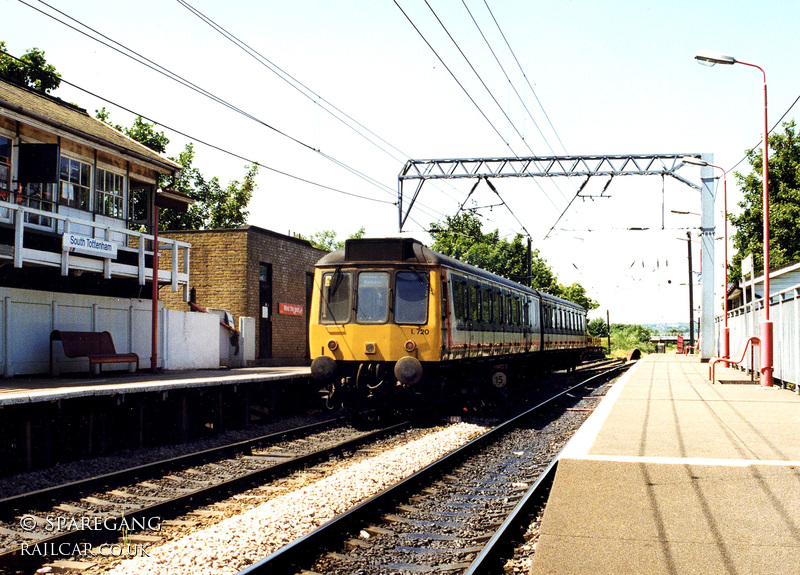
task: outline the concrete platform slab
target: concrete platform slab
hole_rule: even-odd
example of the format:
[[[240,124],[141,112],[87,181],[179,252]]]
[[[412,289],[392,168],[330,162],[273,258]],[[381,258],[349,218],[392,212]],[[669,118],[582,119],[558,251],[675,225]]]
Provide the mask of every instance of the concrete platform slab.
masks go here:
[[[718,370],[718,377],[736,384],[712,384],[707,381],[707,365],[683,356],[651,355],[629,371],[616,385],[562,455],[543,521],[531,574],[645,573],[649,574],[706,573],[750,574],[757,573],[800,573],[800,397],[789,391],[741,383],[750,378],[735,370]]]
[[[310,367],[266,367],[150,373],[143,370],[137,373],[117,372],[101,377],[23,377],[0,379],[0,406],[61,400],[95,396],[166,391],[172,390],[242,384],[310,377]]]

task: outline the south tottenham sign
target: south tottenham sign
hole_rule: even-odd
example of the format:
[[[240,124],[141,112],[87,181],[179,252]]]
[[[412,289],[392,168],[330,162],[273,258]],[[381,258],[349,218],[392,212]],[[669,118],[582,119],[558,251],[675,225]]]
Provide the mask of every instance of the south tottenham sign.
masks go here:
[[[117,257],[117,244],[109,241],[65,232],[62,236],[62,249],[67,252],[99,256],[114,259]]]

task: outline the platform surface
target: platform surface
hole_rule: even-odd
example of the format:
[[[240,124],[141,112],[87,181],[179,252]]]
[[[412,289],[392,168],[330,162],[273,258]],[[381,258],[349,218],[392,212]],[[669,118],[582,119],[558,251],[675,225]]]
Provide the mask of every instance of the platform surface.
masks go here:
[[[740,371],[717,367],[717,384],[708,382],[708,364],[701,363],[698,357],[658,354],[646,357],[621,378],[563,452],[545,512],[531,570],[532,574],[584,575],[589,574],[800,574],[800,395],[780,388],[763,389]]]
[[[310,367],[254,367],[247,368],[194,370],[188,371],[169,371],[153,373],[145,370],[133,373],[119,371],[105,372],[98,376],[90,378],[85,374],[64,375],[56,377],[28,377],[0,378],[0,406],[68,399],[80,397],[164,391],[179,389],[264,382],[296,378],[310,377]]]

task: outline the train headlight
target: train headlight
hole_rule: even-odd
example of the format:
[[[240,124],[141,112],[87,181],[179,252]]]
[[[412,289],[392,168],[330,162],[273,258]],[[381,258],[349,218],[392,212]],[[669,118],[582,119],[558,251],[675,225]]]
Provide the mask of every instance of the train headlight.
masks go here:
[[[375,343],[371,342],[366,342],[365,345],[365,353],[368,354],[375,354],[377,351],[377,346]]]
[[[405,349],[408,353],[412,353],[416,348],[417,347],[415,342],[410,340],[405,343]]]
[[[333,352],[334,351],[339,348],[338,347],[338,343],[334,340],[330,340],[327,344],[328,349]]]

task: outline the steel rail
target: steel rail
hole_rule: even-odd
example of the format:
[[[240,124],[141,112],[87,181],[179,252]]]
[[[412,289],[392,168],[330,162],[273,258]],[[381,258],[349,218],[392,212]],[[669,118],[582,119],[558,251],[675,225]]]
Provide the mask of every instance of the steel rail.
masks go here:
[[[49,504],[54,501],[69,498],[77,494],[131,481],[139,477],[160,474],[183,467],[200,464],[224,457],[250,452],[252,448],[261,444],[289,439],[316,432],[322,431],[342,422],[346,418],[332,418],[324,421],[265,435],[255,438],[153,462],[55,486],[0,499],[0,520],[7,520],[18,508],[30,509]]]
[[[425,485],[502,435],[516,428],[519,424],[535,414],[541,409],[597,378],[626,366],[626,363],[591,377],[558,393],[526,411],[495,427],[473,440],[425,467],[414,474],[379,493],[350,510],[338,516],[305,535],[282,547],[256,563],[240,571],[237,575],[264,575],[287,572],[305,565],[309,559],[319,557],[321,552],[341,544],[342,540],[358,525],[377,518],[393,503],[419,490]]]
[[[529,490],[525,494],[465,572],[464,575],[486,575],[494,571],[504,554],[511,548],[514,539],[531,514],[531,510],[536,508],[537,502],[547,494],[554,480],[562,449]],[[624,364],[612,367],[602,373],[593,376],[578,385],[585,385],[594,379],[604,376],[629,365]]]
[[[360,445],[377,439],[408,427],[410,423],[406,421],[350,439],[328,448],[304,455],[203,488],[193,491],[167,501],[161,502],[125,513],[125,517],[129,524],[144,523],[153,518],[157,517],[161,520],[176,516],[188,508],[197,507],[236,491],[241,491],[275,477],[287,474],[297,469],[326,460],[334,453],[355,449]],[[60,533],[51,537],[36,540],[36,544],[54,545],[57,549],[61,544],[86,543],[97,545],[120,536],[119,530],[104,529],[76,529]],[[4,568],[19,568],[41,563],[42,557],[26,555],[22,551],[22,546],[0,553],[0,571]]]

